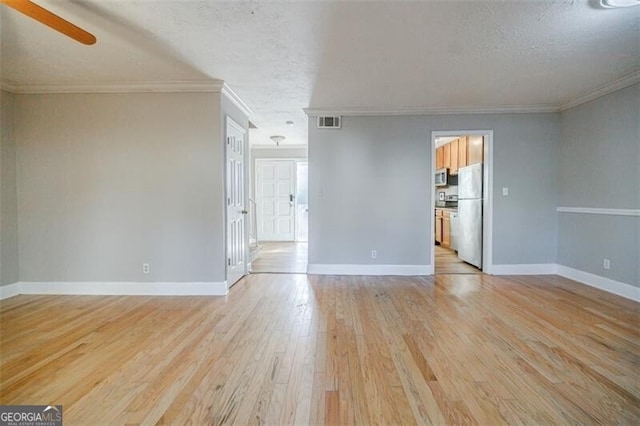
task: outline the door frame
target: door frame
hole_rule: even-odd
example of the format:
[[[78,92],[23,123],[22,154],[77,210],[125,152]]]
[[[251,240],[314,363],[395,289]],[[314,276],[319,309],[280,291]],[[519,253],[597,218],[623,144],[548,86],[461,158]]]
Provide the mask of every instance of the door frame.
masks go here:
[[[460,130],[458,131],[431,131],[431,174],[430,178],[431,184],[431,201],[430,218],[428,222],[430,225],[429,237],[430,236],[431,257],[430,261],[431,265],[431,275],[435,275],[435,205],[436,197],[435,176],[436,158],[436,137],[466,136],[483,136],[485,142],[483,148],[483,221],[482,273],[492,274],[493,264],[492,254],[493,252],[493,210],[493,150],[494,143],[493,136],[493,130]]]
[[[224,215],[225,219],[224,236],[224,250],[225,280],[227,284],[227,290],[249,273],[249,235],[247,231],[247,214],[243,215],[244,230],[243,241],[244,250],[242,271],[243,275],[237,280],[233,282],[229,282],[229,267],[227,259],[229,258],[229,223],[228,206],[227,202],[229,195],[228,191],[229,183],[228,178],[229,174],[228,165],[228,146],[227,139],[229,135],[227,131],[229,126],[234,127],[244,133],[243,142],[243,172],[244,176],[243,183],[243,208],[246,209],[248,205],[249,192],[248,183],[248,172],[247,168],[249,147],[248,142],[248,129],[243,127],[230,116],[225,114],[224,119],[224,133],[223,137],[224,155]]]
[[[295,159],[295,173],[294,188],[297,195],[298,189],[298,179],[297,168],[299,163],[307,163],[307,172],[308,172],[309,164],[308,158],[306,159]],[[295,211],[294,232],[295,236],[294,238],[294,242],[299,242],[298,237],[297,239],[298,233],[298,217],[297,213],[298,209],[298,199],[296,194],[295,201],[295,205],[294,203]],[[308,174],[307,175],[307,202],[309,198],[308,189]],[[306,243],[308,243],[308,228],[307,231],[307,238]]]
[[[254,177],[255,181],[253,183],[254,197],[257,207],[257,193],[256,191],[258,187],[258,167],[260,163],[272,161],[294,161],[294,173],[293,177],[294,185],[294,191],[297,192],[297,163],[302,162],[308,163],[308,158],[294,157],[287,158],[285,157],[262,157],[254,159]],[[294,199],[294,238],[292,242],[297,242],[297,232],[298,228],[297,213],[297,196]],[[256,208],[256,216],[260,210]],[[257,231],[256,233],[257,242],[261,241],[257,237]],[[258,220],[257,216],[255,220]]]

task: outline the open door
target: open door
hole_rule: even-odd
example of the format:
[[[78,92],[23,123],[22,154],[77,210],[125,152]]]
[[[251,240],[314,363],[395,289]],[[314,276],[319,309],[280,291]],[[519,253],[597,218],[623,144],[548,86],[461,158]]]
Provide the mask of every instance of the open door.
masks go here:
[[[247,268],[245,226],[247,211],[245,204],[245,167],[244,169],[246,146],[246,130],[227,116],[226,121],[226,179],[227,215],[227,281],[229,288],[247,273]]]

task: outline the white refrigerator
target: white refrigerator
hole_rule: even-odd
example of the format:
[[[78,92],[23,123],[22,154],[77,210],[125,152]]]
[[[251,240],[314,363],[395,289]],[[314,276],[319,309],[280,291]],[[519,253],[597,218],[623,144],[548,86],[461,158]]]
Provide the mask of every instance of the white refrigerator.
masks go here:
[[[482,187],[483,176],[482,171],[482,164],[478,163],[465,167],[459,169],[458,176],[458,235],[456,240],[456,244],[458,252],[458,258],[478,268],[482,268],[482,198],[483,194]]]

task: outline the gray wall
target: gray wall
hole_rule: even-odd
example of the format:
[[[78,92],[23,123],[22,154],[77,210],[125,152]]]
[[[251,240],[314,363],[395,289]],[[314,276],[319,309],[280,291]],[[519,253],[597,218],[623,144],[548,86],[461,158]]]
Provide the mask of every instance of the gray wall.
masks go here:
[[[18,188],[20,281],[164,281],[175,282],[225,281],[224,260],[223,159],[220,94],[185,94],[70,94],[20,95],[16,97],[16,135],[18,142]],[[151,274],[142,274],[141,263],[151,263]]]
[[[310,225],[309,264],[390,264],[429,265],[433,245],[429,238],[432,223],[431,200],[431,132],[450,130],[494,130],[494,201],[493,264],[536,264],[555,263],[557,243],[557,152],[559,133],[558,114],[491,114],[487,115],[463,115],[360,117],[344,117],[341,130],[316,129],[315,120],[309,120],[310,200]],[[509,197],[502,197],[500,189],[503,185],[510,188]],[[372,248],[379,252],[375,262],[370,257]]]
[[[0,91],[0,286],[17,282],[19,281],[18,240],[17,203],[16,180],[16,143],[14,135],[14,117],[15,95],[4,91]]]
[[[581,207],[623,209],[640,209],[640,83],[561,113],[561,140],[559,148],[559,205],[566,207]],[[559,228],[558,263],[567,266],[639,287],[640,217],[630,217],[560,213]],[[603,258],[611,259],[611,269],[606,271],[603,267]]]

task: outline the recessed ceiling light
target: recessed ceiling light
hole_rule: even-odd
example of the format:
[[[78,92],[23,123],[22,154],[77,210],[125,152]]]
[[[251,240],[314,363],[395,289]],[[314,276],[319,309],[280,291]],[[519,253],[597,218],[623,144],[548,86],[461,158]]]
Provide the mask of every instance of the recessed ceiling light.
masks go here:
[[[294,124],[294,122],[292,121],[286,121],[286,124],[290,126],[293,126]]]
[[[607,8],[620,8],[627,7],[636,6],[640,5],[640,0],[600,0],[600,3],[602,7]]]

